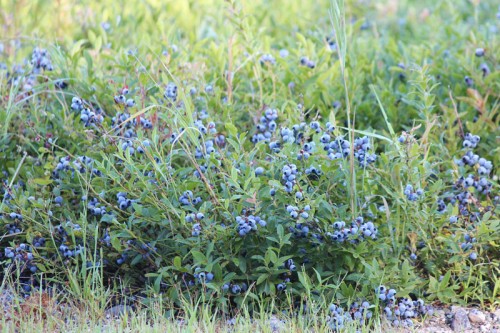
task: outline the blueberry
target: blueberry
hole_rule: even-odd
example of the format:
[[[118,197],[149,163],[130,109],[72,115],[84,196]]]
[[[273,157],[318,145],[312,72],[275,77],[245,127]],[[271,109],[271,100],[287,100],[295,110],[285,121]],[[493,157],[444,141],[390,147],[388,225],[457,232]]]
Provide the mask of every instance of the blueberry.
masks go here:
[[[476,48],[475,53],[476,56],[479,57],[483,57],[485,54],[485,50],[482,48]]]
[[[472,87],[474,84],[474,83],[473,79],[468,76],[465,76],[464,80],[465,82],[468,87]]]
[[[258,176],[262,175],[264,172],[264,168],[262,167],[257,167],[255,170],[255,175]]]
[[[482,63],[480,66],[480,70],[481,70],[483,74],[483,78],[484,77],[488,76],[491,72],[489,67],[486,63]]]
[[[232,293],[237,294],[241,292],[241,287],[238,285],[233,285],[231,289]]]
[[[469,256],[470,259],[474,261],[477,260],[477,254],[476,252],[472,252]]]
[[[289,53],[289,51],[285,49],[281,49],[279,53],[280,57],[284,58],[288,57]]]

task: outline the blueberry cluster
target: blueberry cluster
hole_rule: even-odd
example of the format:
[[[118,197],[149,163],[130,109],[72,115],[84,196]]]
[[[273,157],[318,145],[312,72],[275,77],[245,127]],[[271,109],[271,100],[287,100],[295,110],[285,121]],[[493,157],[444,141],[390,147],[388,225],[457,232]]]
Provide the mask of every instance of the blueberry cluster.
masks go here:
[[[460,247],[464,252],[472,249],[474,244],[475,243],[477,242],[476,238],[472,237],[468,234],[465,234],[464,237],[464,243],[463,241],[460,245]]]
[[[308,57],[304,56],[300,58],[300,64],[303,66],[305,66],[311,69],[314,69],[316,65],[314,61],[310,60]]]
[[[146,139],[141,142],[140,143],[137,147],[136,151],[140,154],[144,154],[146,150],[149,146],[150,148],[150,141],[147,139]]]
[[[304,143],[302,148],[297,154],[297,159],[300,160],[304,159],[308,159],[314,151],[316,146],[314,141],[310,141],[312,142],[308,142]]]
[[[200,221],[204,219],[204,214],[200,212],[196,213],[190,213],[185,216],[185,221],[189,223],[199,222]],[[191,233],[193,237],[196,237],[200,235],[202,229],[200,223],[194,223],[192,227],[192,231]]]
[[[322,175],[322,171],[320,169],[313,166],[311,166],[305,169],[305,173],[308,177],[309,179],[313,180],[320,179],[318,178]]]
[[[127,195],[129,195],[125,192],[118,192],[116,196],[117,198],[118,205],[121,210],[125,210],[132,206],[133,203],[138,201],[136,200],[132,200],[127,198]]]
[[[341,136],[337,137],[332,141],[329,141],[330,137],[327,133],[321,138],[321,141],[324,145],[324,150],[328,152],[328,157],[332,160],[349,157],[350,149],[350,142],[346,140]],[[368,153],[372,148],[368,136],[357,138],[354,141],[354,156],[360,165],[360,166],[364,167],[375,162],[377,158],[377,155],[373,153]],[[333,131],[333,126],[328,123],[327,128],[328,131]]]
[[[92,175],[100,176],[100,171],[94,168],[92,168],[93,160],[92,158],[85,156],[79,156],[71,163],[71,159],[70,155],[65,157],[61,157],[55,168],[52,173],[53,178],[58,179],[60,178],[60,172],[62,171],[64,172],[71,171],[73,174],[75,170],[81,173],[86,173],[87,169],[91,169]]]
[[[114,99],[115,103],[120,105],[125,106],[128,108],[133,107],[135,106],[135,102],[133,98],[128,98],[127,100],[126,95],[130,94],[129,93],[129,91],[128,87],[123,87],[125,88],[122,88],[118,95],[114,96]]]
[[[305,205],[303,209],[299,209],[297,206],[291,205],[287,205],[286,208],[287,212],[289,213],[291,218],[296,219],[300,217],[304,219],[310,218],[309,217],[309,213],[308,213],[311,209],[310,205]],[[300,193],[302,192],[298,192],[296,193]]]
[[[437,212],[440,213],[444,213],[446,210],[447,206],[444,200],[442,199],[438,199],[437,202]]]
[[[87,206],[87,208],[90,213],[95,216],[101,216],[107,214],[106,207],[101,204],[98,200],[97,198],[92,198],[88,201]]]
[[[212,85],[211,84],[207,84],[205,87],[205,92],[208,94],[212,94],[214,90]]]
[[[128,152],[131,156],[132,155],[136,152],[135,151],[134,145],[132,140],[123,140],[121,144],[121,148],[124,152]]]
[[[128,258],[128,254],[125,250],[125,252],[121,253],[116,261],[117,264],[120,265],[124,264]]]
[[[372,239],[376,239],[378,234],[378,230],[372,221],[364,222],[364,219],[361,217],[357,217],[359,218],[356,218],[355,222],[359,229],[361,239],[366,239],[370,238]]]
[[[340,331],[344,329],[346,324],[352,321],[352,318],[348,312],[344,311],[345,310],[341,307],[334,304],[329,305],[329,314],[327,317],[327,321],[328,325],[332,330],[336,332]]]
[[[282,169],[282,179],[284,182],[284,189],[287,193],[291,193],[296,182],[297,172],[298,174],[297,166],[294,164],[286,164]]]
[[[126,129],[123,133],[118,132],[121,129],[117,129],[117,135],[120,134],[126,139],[132,138],[136,136],[134,129],[137,125],[137,117],[126,123],[122,126]],[[123,112],[118,112],[112,119],[111,125],[115,126],[119,125],[130,119],[131,116],[126,107]],[[151,120],[144,116],[140,116],[140,125],[145,129],[152,129],[153,125]]]
[[[9,259],[16,263],[23,263],[23,268],[27,268],[31,273],[36,273],[37,267],[33,262],[34,256],[30,248],[27,244],[21,243],[16,248],[9,247],[5,247],[4,252],[4,256]]]
[[[77,231],[81,231],[81,227],[79,224],[73,223],[69,220],[65,223],[66,228],[68,228],[72,231],[71,232]],[[61,235],[63,235],[64,242],[65,241],[68,239],[64,237],[68,236],[67,235],[66,229],[61,224],[56,227],[58,228]]]
[[[465,190],[465,191],[458,193],[455,198],[451,200],[454,204],[457,200],[461,205],[465,205],[469,202],[472,195],[468,190],[470,187],[474,187],[478,193],[487,194],[491,193],[492,183],[485,177],[474,177],[471,173],[467,177],[461,176],[455,184],[454,188],[461,189]]]
[[[59,247],[59,251],[60,251],[64,258],[76,257],[78,255],[82,252],[82,247],[80,246],[78,246],[71,248],[68,246],[64,244],[61,244]]]
[[[222,290],[225,292],[229,291],[229,290],[234,294],[238,294],[246,292],[248,289],[248,287],[246,283],[244,282],[240,284],[230,283],[226,283],[222,286]]]
[[[170,100],[175,103],[177,101],[178,93],[178,89],[177,85],[172,82],[169,82],[167,86],[164,93],[164,97],[169,100]]]
[[[276,285],[276,289],[280,292],[286,290],[286,282],[282,282],[284,283],[279,283]]]
[[[457,164],[462,166],[466,165],[472,167],[476,166],[477,168],[477,172],[479,176],[488,176],[491,172],[493,168],[493,166],[492,162],[487,160],[484,158],[480,158],[479,155],[475,154],[471,151],[469,151],[459,160],[457,160]]]
[[[407,198],[407,200],[414,202],[416,201],[423,196],[424,191],[420,188],[419,188],[415,190],[411,184],[407,184],[404,190],[404,193]]]
[[[353,319],[359,323],[360,324],[364,323],[365,320],[367,320],[371,319],[373,315],[372,311],[368,310],[372,307],[369,302],[365,301],[364,301],[360,304],[357,302],[352,303],[350,307],[349,311]]]
[[[350,305],[349,311],[345,311],[342,307],[332,304],[329,307],[329,316],[327,317],[327,321],[330,328],[334,331],[342,331],[347,323],[355,322],[361,325],[363,324],[373,316],[373,312],[369,310],[372,306],[366,300],[360,303],[356,302]]]
[[[132,138],[136,136],[134,129],[139,125],[144,129],[151,129],[153,126],[152,121],[145,116],[135,117],[131,120],[130,108],[136,107],[135,99],[131,98],[126,97],[130,92],[127,86],[118,91],[118,94],[114,98],[115,103],[120,106],[122,111],[117,113],[112,119],[111,124],[114,126],[123,125],[122,127],[126,129],[123,133],[121,129],[117,127],[116,134],[122,136],[127,139]],[[141,119],[138,124],[139,117]]]
[[[192,236],[194,237],[198,237],[200,234],[202,229],[200,224],[198,223],[197,223],[193,225],[192,230]]]
[[[38,237],[38,236],[34,238],[32,243],[35,248],[45,247],[46,239],[43,237]]]
[[[288,269],[291,272],[293,272],[297,270],[297,268],[293,260],[294,259],[289,259],[285,261],[284,268]]]
[[[203,284],[212,282],[214,278],[214,274],[210,272],[203,271],[201,268],[197,267],[195,270],[193,275],[195,279],[196,283]]]
[[[185,216],[185,221],[189,223],[192,223],[196,221],[200,221],[205,218],[204,214],[200,212],[196,213],[190,213]]]
[[[33,67],[33,74],[38,74],[43,70],[51,71],[53,70],[53,66],[50,57],[46,49],[38,48],[38,47],[33,50],[31,58],[31,63]]]
[[[379,299],[384,307],[384,314],[391,324],[398,327],[410,327],[414,325],[411,319],[431,314],[433,310],[430,306],[425,306],[423,300],[419,299],[414,301],[409,298],[396,298],[396,289],[389,289],[382,285],[375,289],[378,299]]]
[[[179,197],[179,203],[184,206],[188,206],[192,205],[194,206],[199,204],[203,202],[202,201],[201,197],[194,197],[193,191],[187,190]]]
[[[367,136],[365,136],[360,138],[356,138],[354,142],[354,156],[357,160],[359,163],[361,167],[365,167],[369,164],[371,164],[375,162],[377,158],[377,155],[373,153],[371,154],[370,155],[369,150],[371,150],[371,146],[369,142],[369,140]]]
[[[205,163],[204,165],[199,165],[199,169],[203,175],[208,169],[208,167]],[[194,176],[198,178],[201,178],[201,175],[199,171],[197,170],[196,169],[193,173]]]
[[[257,131],[258,132],[253,135],[251,140],[254,144],[261,141],[269,142],[272,136],[272,133],[276,131],[277,126],[276,121],[278,117],[278,110],[276,109],[267,108],[264,112],[264,115],[261,117],[259,122],[256,127]]]
[[[463,145],[466,150],[465,154],[459,159],[455,161],[457,165],[472,167],[477,174],[473,174],[463,175],[459,177],[453,186],[454,193],[446,196],[452,204],[458,204],[459,215],[470,218],[471,222],[477,220],[480,213],[479,211],[474,212],[473,209],[477,206],[474,204],[478,200],[475,196],[472,188],[479,194],[490,195],[493,187],[492,183],[488,178],[494,168],[492,162],[474,153],[472,149],[476,148],[480,140],[479,136],[467,133],[464,138],[464,143]]]
[[[309,125],[310,128],[317,134],[321,133],[321,127],[319,122],[317,121],[312,121]],[[298,128],[301,129],[303,128],[303,124],[304,123],[300,124]],[[297,131],[297,125],[294,125],[294,131]]]
[[[290,129],[288,127],[284,127],[280,129],[280,133],[281,139],[284,143],[290,143],[299,142],[299,140],[297,140],[297,132],[294,128]],[[280,146],[279,142],[273,142],[275,141],[271,142],[270,143],[270,147],[273,151],[278,152],[280,147]]]
[[[211,140],[206,140],[204,144],[204,150],[198,147],[196,147],[195,152],[195,157],[196,159],[200,159],[208,156],[216,152],[215,145],[216,142],[214,140],[210,139]]]
[[[260,217],[259,216],[251,215],[245,216],[244,213],[241,215],[236,217],[237,229],[238,235],[242,237],[246,236],[248,234],[253,231],[257,231],[258,230],[258,226],[265,227],[268,223]]]
[[[463,146],[465,148],[476,148],[480,140],[480,137],[476,135],[472,135],[471,133],[467,133],[464,137]]]
[[[111,244],[111,237],[108,231],[109,230],[106,230],[102,238],[100,239],[102,243],[106,245],[106,246],[110,246]]]
[[[7,215],[10,219],[15,220],[17,220],[22,221],[23,219],[23,218],[22,214],[17,213],[13,212],[12,212]]]
[[[327,153],[329,159],[334,160],[338,159],[345,158],[349,156],[350,150],[350,143],[342,137],[337,137],[332,141],[324,144],[324,149]]]
[[[104,113],[102,109],[98,107],[91,109],[91,105],[78,97],[72,97],[71,109],[77,112],[80,112],[80,119],[85,127],[93,126],[94,128],[98,124],[102,123],[104,119]]]
[[[310,228],[304,223],[295,223],[297,224],[293,227],[289,227],[290,232],[292,233],[294,237],[299,238],[304,238],[308,237],[310,230]]]
[[[274,65],[276,64],[276,61],[274,57],[270,54],[263,54],[260,58],[260,63],[263,65],[267,63],[267,64]]]
[[[205,127],[205,125],[201,119],[199,119],[194,121],[194,125],[201,133],[201,134],[205,135],[208,133],[212,134],[216,134],[217,133],[216,126],[214,122],[208,122],[208,123]],[[198,137],[201,138],[201,135]]]
[[[55,178],[59,178],[59,172],[62,171],[68,171],[72,170],[71,164],[70,163],[71,159],[68,155],[67,157],[61,157],[55,168],[52,173],[52,176]]]
[[[333,223],[334,232],[327,232],[326,235],[334,242],[339,243],[343,243],[347,241],[351,243],[357,243],[366,239],[376,239],[378,234],[378,229],[372,221],[364,222],[364,218],[360,216],[353,221],[349,227],[344,221],[337,221]]]

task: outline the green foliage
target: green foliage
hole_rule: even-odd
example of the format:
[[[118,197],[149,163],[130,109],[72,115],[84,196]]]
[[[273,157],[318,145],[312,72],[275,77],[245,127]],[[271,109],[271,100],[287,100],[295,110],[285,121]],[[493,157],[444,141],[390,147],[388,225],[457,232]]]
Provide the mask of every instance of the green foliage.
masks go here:
[[[130,1],[124,6],[104,1],[57,7],[49,1],[32,1],[25,9],[14,3],[6,5],[14,20],[2,22],[6,30],[0,60],[8,68],[0,71],[0,165],[4,190],[0,197],[0,265],[5,269],[2,277],[15,277],[23,286],[66,285],[71,292],[91,300],[98,288],[122,286],[144,296],[144,304],[161,294],[177,308],[187,301],[206,303],[226,313],[238,308],[257,312],[262,304],[300,307],[304,299],[323,305],[375,298],[373,290],[382,283],[398,289],[398,297],[423,296],[443,302],[477,302],[484,306],[498,306],[500,242],[498,186],[500,100],[499,41],[492,31],[500,26],[493,14],[494,1],[456,3],[423,1],[416,5],[404,0],[396,10],[384,3],[379,6],[360,6],[351,1],[316,1],[305,8],[295,1],[199,1]],[[479,181],[478,166],[460,166],[465,132],[482,137],[474,152],[492,163],[489,194],[472,189],[465,208],[452,201],[460,192],[459,178],[471,174]],[[267,142],[252,140],[267,109],[278,110],[277,128],[270,141],[280,141],[280,151],[273,151]],[[328,135],[350,141],[348,157],[332,160],[321,142],[328,121],[336,127]],[[46,48],[55,70],[35,70],[35,64],[23,64],[24,71],[15,71],[15,65],[30,57],[34,47]],[[334,223],[343,220],[350,230],[371,220],[377,229],[377,237],[362,236],[363,230],[337,242]],[[373,163],[360,163],[355,156],[355,139],[365,136],[378,159]],[[76,96],[95,113],[102,112],[103,120],[87,127],[72,104]],[[4,249],[15,249],[25,242],[35,257],[21,265],[9,259]],[[236,217],[259,217],[267,223],[241,236]],[[298,170],[291,194],[284,190],[283,167],[294,163]],[[305,122],[294,142],[284,142],[280,129]],[[136,105],[128,107],[114,101],[127,86]],[[417,201],[410,201],[404,191],[408,184],[425,192]],[[182,205],[181,198],[189,190],[202,200],[195,204]],[[317,146],[309,159],[298,158],[307,142]],[[305,217],[292,218],[286,206],[295,205]],[[461,247],[465,234],[474,238],[470,249]],[[477,46],[487,49],[484,59],[473,56]],[[176,99],[167,97],[168,84],[176,86]],[[478,66],[486,62],[492,72],[484,77]],[[320,134],[309,126],[316,120],[321,124]],[[276,63],[261,61],[264,54],[271,54]],[[307,57],[315,66],[301,65],[301,57]],[[466,75],[475,81],[471,88],[463,82]],[[321,173],[316,176],[305,172],[313,166]],[[131,203],[121,206],[122,192]],[[439,199],[445,200],[446,210],[439,210]],[[39,247],[34,245],[42,236],[47,241]],[[84,155],[91,161],[73,164]],[[256,167],[264,167],[263,175],[256,175]],[[62,245],[74,252],[66,257]],[[70,166],[58,168],[67,157]],[[280,49],[288,49],[288,56],[280,56]],[[213,279],[201,278],[200,273],[213,275]],[[190,213],[204,216],[193,221]],[[61,79],[69,86],[62,90]]]

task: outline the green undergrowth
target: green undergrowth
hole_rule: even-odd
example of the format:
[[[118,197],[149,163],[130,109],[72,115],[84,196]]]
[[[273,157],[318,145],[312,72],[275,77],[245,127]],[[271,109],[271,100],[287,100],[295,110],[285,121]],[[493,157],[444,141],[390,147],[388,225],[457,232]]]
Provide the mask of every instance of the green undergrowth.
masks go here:
[[[162,299],[166,316],[179,316],[186,301],[230,318],[244,309],[248,314],[294,312],[311,305],[326,310],[331,303],[344,307],[367,300],[376,319],[388,304],[379,295],[380,284],[396,290],[395,301],[406,297],[444,304],[474,304],[490,309],[497,307],[500,289],[500,238],[498,165],[500,161],[500,120],[499,13],[494,1],[383,1],[374,3],[351,1],[315,1],[307,5],[294,1],[84,1],[77,4],[36,0],[25,4],[2,1],[0,60],[0,167],[3,189],[0,198],[0,277],[27,297],[37,290],[53,290],[100,309],[123,302],[151,306]]]

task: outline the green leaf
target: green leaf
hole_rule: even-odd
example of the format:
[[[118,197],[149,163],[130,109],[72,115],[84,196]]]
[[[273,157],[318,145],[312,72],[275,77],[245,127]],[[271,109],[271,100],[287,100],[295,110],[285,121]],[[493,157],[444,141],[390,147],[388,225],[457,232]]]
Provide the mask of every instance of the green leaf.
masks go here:
[[[38,185],[48,185],[52,183],[54,181],[51,179],[40,178],[36,178],[31,180],[32,182]]]
[[[178,269],[182,267],[182,261],[180,257],[178,256],[176,256],[173,261],[174,267],[176,267]]]
[[[238,130],[234,124],[230,123],[226,123],[225,126],[226,130],[227,130],[229,135],[233,137],[237,137]]]
[[[263,283],[269,276],[268,274],[263,274],[259,276],[256,282],[256,285],[259,285]]]
[[[247,263],[245,259],[241,257],[239,259],[239,264],[238,266],[243,273],[246,273],[247,267]]]
[[[207,259],[205,255],[199,251],[195,250],[192,250],[191,253],[193,257],[193,258],[197,264],[205,264],[207,261]]]

